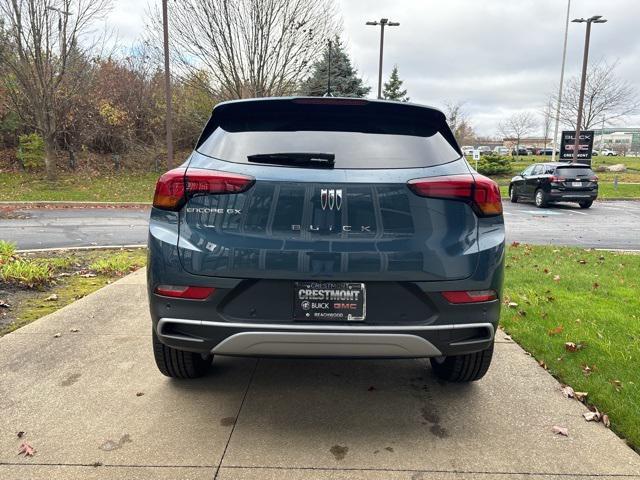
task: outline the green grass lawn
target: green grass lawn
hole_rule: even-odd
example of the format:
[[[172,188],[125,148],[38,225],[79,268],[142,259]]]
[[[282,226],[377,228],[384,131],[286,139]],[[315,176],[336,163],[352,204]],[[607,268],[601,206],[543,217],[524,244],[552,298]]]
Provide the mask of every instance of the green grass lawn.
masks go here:
[[[508,248],[503,312],[500,324],[511,337],[547,366],[548,370],[562,382],[572,386],[575,391],[588,392],[588,402],[609,415],[612,428],[636,447],[640,448],[640,295],[640,255],[635,255],[570,248],[518,245]],[[582,347],[574,352],[568,351],[565,342],[572,342]],[[506,306],[510,301],[518,305]]]
[[[152,202],[155,185],[159,173],[135,173],[125,172],[116,174],[89,176],[78,174],[61,174],[55,183],[51,184],[45,180],[43,173],[0,173],[0,201],[89,201],[138,202]]]

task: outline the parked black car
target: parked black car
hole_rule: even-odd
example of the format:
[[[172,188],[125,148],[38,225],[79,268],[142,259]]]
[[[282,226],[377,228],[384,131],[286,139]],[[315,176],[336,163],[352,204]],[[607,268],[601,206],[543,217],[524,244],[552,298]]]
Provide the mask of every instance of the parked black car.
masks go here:
[[[524,147],[521,147],[517,149],[516,148],[512,149],[512,155],[515,156],[527,156],[531,154],[530,150]]]
[[[549,203],[561,201],[577,202],[581,208],[589,208],[598,195],[598,188],[597,177],[588,165],[558,163],[545,163],[533,164],[511,180],[509,190],[511,202],[515,203],[521,200],[533,201],[540,208],[546,207]]]

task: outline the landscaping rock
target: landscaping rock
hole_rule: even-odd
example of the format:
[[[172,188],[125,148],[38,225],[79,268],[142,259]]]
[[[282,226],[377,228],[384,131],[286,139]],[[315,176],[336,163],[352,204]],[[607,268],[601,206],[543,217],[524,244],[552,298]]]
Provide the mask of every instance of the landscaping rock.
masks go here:
[[[615,164],[607,167],[607,171],[612,172],[625,172],[626,170],[626,166],[623,164]]]

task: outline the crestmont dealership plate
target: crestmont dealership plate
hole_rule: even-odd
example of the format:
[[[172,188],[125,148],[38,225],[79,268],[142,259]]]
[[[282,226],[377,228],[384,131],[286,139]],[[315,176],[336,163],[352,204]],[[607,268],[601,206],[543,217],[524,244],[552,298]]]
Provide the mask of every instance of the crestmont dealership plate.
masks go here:
[[[320,320],[325,321],[363,321],[366,316],[366,288],[364,283],[340,282],[294,282],[294,319],[304,321]]]

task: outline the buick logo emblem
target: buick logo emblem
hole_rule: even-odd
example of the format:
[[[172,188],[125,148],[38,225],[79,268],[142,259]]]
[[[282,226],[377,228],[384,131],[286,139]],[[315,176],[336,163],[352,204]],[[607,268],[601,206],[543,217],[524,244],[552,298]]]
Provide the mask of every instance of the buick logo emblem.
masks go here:
[[[342,189],[321,189],[320,198],[321,202],[321,206],[323,210],[340,210],[342,205]]]

